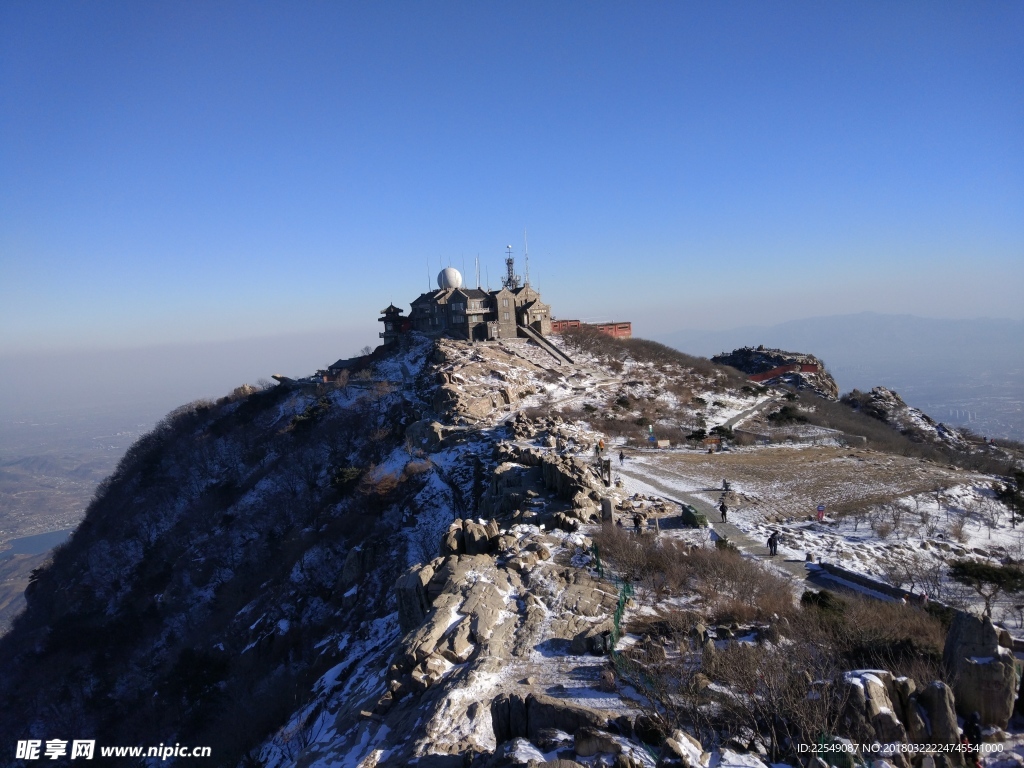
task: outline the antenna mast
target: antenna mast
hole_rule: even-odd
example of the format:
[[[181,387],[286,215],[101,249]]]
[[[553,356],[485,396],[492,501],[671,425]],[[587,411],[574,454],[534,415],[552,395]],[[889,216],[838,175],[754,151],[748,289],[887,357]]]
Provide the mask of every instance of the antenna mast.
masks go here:
[[[528,286],[530,282],[529,269],[528,249],[527,234],[526,229],[524,226],[524,247],[525,269],[525,282]]]
[[[503,287],[512,290],[520,288],[521,277],[515,274],[514,263],[514,259],[512,255],[512,245],[507,245],[507,256],[505,261],[507,273],[502,282]]]

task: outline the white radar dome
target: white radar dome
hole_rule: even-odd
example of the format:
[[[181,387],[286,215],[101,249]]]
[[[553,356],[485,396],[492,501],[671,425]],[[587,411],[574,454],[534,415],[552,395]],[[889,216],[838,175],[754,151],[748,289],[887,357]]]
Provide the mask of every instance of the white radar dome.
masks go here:
[[[445,289],[456,289],[462,287],[463,279],[461,273],[456,269],[452,267],[447,267],[440,272],[437,278],[438,288]]]

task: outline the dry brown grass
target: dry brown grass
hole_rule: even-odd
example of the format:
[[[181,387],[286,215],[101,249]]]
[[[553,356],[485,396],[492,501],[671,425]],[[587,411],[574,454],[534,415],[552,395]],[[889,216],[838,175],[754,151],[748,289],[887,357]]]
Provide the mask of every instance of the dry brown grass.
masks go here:
[[[941,656],[945,641],[945,629],[937,618],[916,606],[852,596],[833,597],[834,610],[803,608],[793,623],[793,637],[802,641],[836,648],[841,655],[847,668],[879,668],[912,678],[922,686],[943,677]]]
[[[861,449],[814,447],[796,449],[772,446],[747,451],[709,455],[704,453],[690,452],[655,455],[653,471],[667,477],[675,476],[691,483],[695,480],[707,487],[719,487],[722,477],[727,477],[741,490],[758,498],[756,509],[769,517],[810,515],[818,503],[826,503],[830,515],[854,514],[908,495],[929,493],[937,486],[948,486],[970,481],[970,473],[908,457],[887,455]]]
[[[693,593],[699,594],[707,620],[724,623],[765,620],[773,615],[788,616],[795,611],[792,588],[788,580],[762,567],[759,563],[731,550],[692,549],[685,544],[668,539],[633,535],[619,528],[611,528],[598,534],[594,538],[603,559],[611,563],[625,579],[629,580],[657,600],[670,595]]]

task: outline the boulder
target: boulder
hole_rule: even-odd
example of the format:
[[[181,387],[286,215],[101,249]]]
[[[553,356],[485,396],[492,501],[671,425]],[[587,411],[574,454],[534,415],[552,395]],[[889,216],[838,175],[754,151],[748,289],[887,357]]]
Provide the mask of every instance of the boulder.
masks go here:
[[[874,739],[874,731],[867,718],[867,698],[865,689],[860,679],[848,674],[844,677],[843,686],[843,696],[846,702],[841,717],[842,731],[857,741],[870,742]]]
[[[578,728],[590,727],[603,730],[607,727],[608,719],[606,715],[589,708],[541,694],[530,694],[527,698],[526,706],[527,718],[527,737],[533,739],[542,728],[554,728],[575,734]]]
[[[573,736],[565,732],[553,728],[548,729],[542,729],[537,735],[536,746],[545,752],[550,752],[565,747],[570,746],[573,742]]]
[[[455,521],[450,526],[442,540],[441,549],[441,554],[445,556],[465,553],[465,537],[461,521]]]
[[[551,526],[570,533],[577,531],[580,526],[580,521],[567,515],[563,512],[559,511],[554,514],[551,519]]]
[[[882,670],[858,670],[846,673],[843,684],[846,703],[841,719],[843,730],[856,740],[868,742],[877,740],[883,743],[901,742],[906,740],[907,732],[903,715],[906,709],[900,697],[900,690],[907,694],[909,706],[910,684],[896,684],[890,672]]]
[[[361,580],[369,565],[373,561],[373,553],[361,546],[356,546],[349,550],[343,568],[341,578],[341,583],[343,588],[347,588]]]
[[[517,694],[502,693],[493,699],[490,706],[491,712],[492,728],[496,742],[500,744],[516,738],[525,738],[528,730],[527,719],[526,698]],[[539,733],[550,726],[545,726],[538,730],[536,735],[539,739]]]
[[[406,429],[406,439],[411,447],[430,452],[437,448],[444,438],[443,426],[438,422],[427,419],[415,422]]]
[[[486,526],[468,519],[463,522],[463,527],[465,547],[465,553],[471,555],[487,554],[490,550],[490,539]]]
[[[689,768],[699,768],[707,763],[710,757],[704,751],[701,743],[681,729],[676,729],[664,743],[663,758],[667,758],[670,764],[682,766]]]
[[[979,712],[983,723],[1005,729],[1012,714],[1020,676],[1012,651],[1000,645],[998,633],[987,616],[981,619],[959,610],[954,617],[947,635],[943,656],[943,662],[954,681],[953,690],[958,711],[965,718],[975,711]]]
[[[929,739],[926,725],[920,713],[916,695],[916,683],[910,678],[901,677],[894,680],[895,695],[893,701],[897,714],[907,733],[907,742],[912,743],[924,743]]]
[[[954,696],[951,688],[941,681],[934,681],[917,694],[917,700],[930,727],[930,742],[937,744],[959,744],[959,732],[954,705]]]
[[[470,617],[470,637],[477,643],[483,642],[491,637],[495,626],[498,622],[505,605],[503,597],[494,584],[483,581],[477,581],[470,589],[462,606],[458,609],[460,613]]]
[[[525,697],[518,694],[502,693],[493,699],[490,706],[492,726],[496,742],[500,743],[518,737],[525,737],[535,742],[551,729],[572,733],[582,728],[607,729],[608,720],[605,715],[589,708],[542,694],[532,693]]]
[[[622,747],[610,734],[591,727],[581,727],[574,732],[574,750],[579,757],[590,757],[600,753],[618,754],[622,752]]]
[[[606,621],[599,624],[587,627],[573,637],[570,647],[570,652],[575,655],[591,654],[596,655],[604,655],[610,650],[608,636],[613,626],[611,621]]]
[[[423,623],[431,607],[431,602],[428,598],[426,588],[434,574],[433,568],[428,565],[414,567],[402,575],[396,582],[395,589],[401,630],[406,633]]]
[[[906,730],[896,714],[894,705],[890,697],[887,687],[878,673],[865,672],[860,675],[866,693],[866,716],[872,727],[878,741],[886,744],[906,741]],[[892,679],[890,674],[888,681]]]
[[[431,654],[413,669],[411,676],[414,685],[419,688],[425,689],[433,685],[441,679],[450,667],[450,664],[442,657],[438,654]]]
[[[460,620],[449,630],[444,643],[439,650],[440,654],[453,664],[461,664],[466,662],[473,654],[475,647],[471,640],[471,622],[467,616]]]

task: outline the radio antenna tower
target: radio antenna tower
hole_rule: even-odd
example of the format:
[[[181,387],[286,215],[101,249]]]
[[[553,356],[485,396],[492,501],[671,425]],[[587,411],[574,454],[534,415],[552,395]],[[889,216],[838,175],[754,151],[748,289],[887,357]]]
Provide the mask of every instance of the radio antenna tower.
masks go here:
[[[502,282],[503,287],[512,290],[519,289],[521,282],[521,277],[515,274],[514,263],[514,259],[512,255],[512,245],[507,245],[507,256],[505,261],[507,273]]]
[[[530,281],[529,270],[528,247],[527,236],[527,232],[524,226],[524,248],[525,270],[525,284],[529,285]]]

